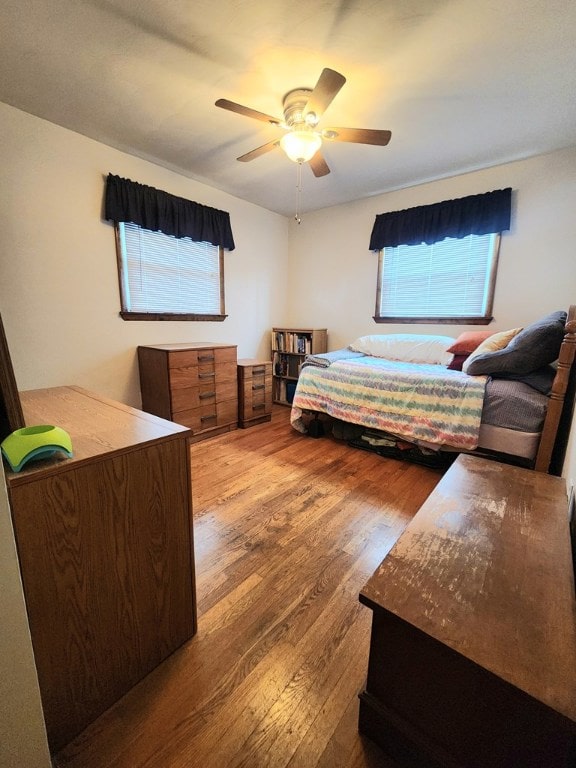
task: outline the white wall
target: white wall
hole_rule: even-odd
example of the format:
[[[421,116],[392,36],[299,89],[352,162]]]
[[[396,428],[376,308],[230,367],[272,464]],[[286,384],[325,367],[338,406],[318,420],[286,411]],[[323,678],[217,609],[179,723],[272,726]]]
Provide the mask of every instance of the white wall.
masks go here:
[[[377,256],[368,250],[370,235],[376,214],[509,187],[513,189],[512,229],[502,236],[492,324],[494,331],[528,324],[549,312],[576,304],[576,149],[571,149],[421,185],[304,215],[301,224],[290,223],[290,324],[328,328],[329,350],[345,346],[358,336],[370,333],[417,332],[434,332],[455,336],[468,327],[448,325],[399,325],[377,324],[373,321],[376,295]],[[564,473],[573,484],[576,480],[576,429],[573,428]]]
[[[51,765],[50,761],[31,642],[21,584],[17,557],[3,473],[0,479],[0,702],[0,766],[6,768],[47,768]]]
[[[0,147],[0,215],[1,261],[0,306],[18,386],[21,390],[74,383],[135,406],[140,406],[136,353],[137,345],[166,342],[211,341],[238,344],[238,357],[269,356],[269,328],[285,322],[288,222],[285,218],[150,163],[128,155],[0,103],[0,121],[3,137]],[[236,249],[225,253],[226,320],[222,322],[124,321],[119,316],[120,306],[113,225],[101,219],[105,176],[110,172],[230,213]]]

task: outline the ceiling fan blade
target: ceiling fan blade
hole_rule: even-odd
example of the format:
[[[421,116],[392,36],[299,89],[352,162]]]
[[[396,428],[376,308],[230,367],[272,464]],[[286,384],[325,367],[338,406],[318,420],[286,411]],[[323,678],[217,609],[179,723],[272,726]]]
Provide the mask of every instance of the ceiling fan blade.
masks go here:
[[[330,169],[320,151],[319,149],[309,162],[309,164],[316,178],[317,177],[321,177],[326,175],[330,173]]]
[[[343,86],[346,81],[345,77],[339,73],[326,67],[322,72],[319,79],[310,95],[303,113],[305,117],[310,112],[315,113],[316,117],[319,119]]]
[[[281,125],[282,121],[279,119],[225,99],[218,99],[215,103],[215,105],[224,109],[255,119],[275,125]]]
[[[280,144],[280,140],[274,140],[263,145],[237,158],[237,160],[243,162],[247,162],[257,158],[266,153],[272,150]]]
[[[345,128],[338,127],[326,129],[322,131],[322,137],[327,140],[386,146],[389,142],[391,137],[391,132],[387,130],[367,129]]]

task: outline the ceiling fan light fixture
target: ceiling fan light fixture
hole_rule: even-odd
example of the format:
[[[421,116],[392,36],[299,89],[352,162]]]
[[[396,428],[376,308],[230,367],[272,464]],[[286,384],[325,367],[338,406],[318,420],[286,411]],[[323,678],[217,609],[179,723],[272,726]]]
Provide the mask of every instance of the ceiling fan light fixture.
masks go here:
[[[303,163],[309,163],[313,174],[318,178],[330,174],[330,169],[319,150],[325,140],[382,146],[387,146],[392,134],[389,130],[354,128],[333,128],[323,129],[317,128],[324,113],[347,80],[343,75],[329,68],[324,68],[314,88],[298,88],[288,91],[283,98],[283,120],[225,99],[219,99],[215,102],[216,106],[266,123],[282,129],[286,132],[282,138],[273,140],[237,158],[238,161],[247,162],[256,159],[280,146],[290,160],[298,164],[299,173]]]
[[[309,130],[294,130],[285,134],[280,140],[280,145],[290,160],[299,163],[308,162],[316,153],[320,148],[322,144],[322,139],[319,134]]]

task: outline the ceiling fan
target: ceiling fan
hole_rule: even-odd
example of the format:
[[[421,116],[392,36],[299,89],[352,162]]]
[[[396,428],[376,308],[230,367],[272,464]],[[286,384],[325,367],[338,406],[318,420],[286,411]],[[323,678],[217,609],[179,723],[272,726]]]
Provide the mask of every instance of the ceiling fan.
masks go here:
[[[386,146],[390,140],[391,132],[387,130],[352,128],[330,128],[322,129],[317,126],[324,113],[346,81],[345,77],[332,69],[324,68],[316,84],[314,89],[300,88],[289,91],[284,97],[283,102],[284,119],[280,119],[263,113],[225,99],[219,99],[214,103],[218,107],[277,126],[285,131],[283,136],[267,143],[237,158],[241,162],[251,161],[280,146],[291,160],[300,164],[308,161],[315,176],[320,177],[331,172],[320,150],[324,140]]]

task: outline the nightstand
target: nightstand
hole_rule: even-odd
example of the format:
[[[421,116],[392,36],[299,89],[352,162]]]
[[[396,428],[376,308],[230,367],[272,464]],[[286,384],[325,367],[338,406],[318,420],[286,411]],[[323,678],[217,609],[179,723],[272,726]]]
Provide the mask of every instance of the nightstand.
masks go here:
[[[237,360],[238,382],[238,399],[239,405],[238,418],[240,427],[245,428],[271,420],[272,402],[272,362],[248,358]]]

